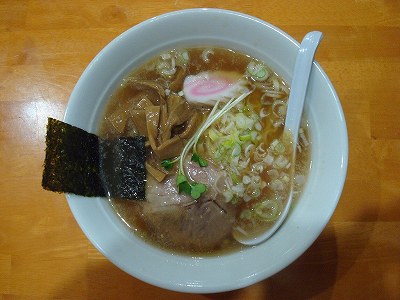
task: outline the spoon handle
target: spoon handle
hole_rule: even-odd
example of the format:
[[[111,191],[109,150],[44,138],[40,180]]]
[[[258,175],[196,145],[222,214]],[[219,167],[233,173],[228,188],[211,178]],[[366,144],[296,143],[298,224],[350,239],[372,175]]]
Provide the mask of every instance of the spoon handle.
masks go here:
[[[285,131],[289,130],[292,136],[294,151],[296,151],[299,127],[300,122],[310,74],[311,73],[312,65],[314,58],[315,52],[323,35],[320,31],[314,31],[306,34],[300,46],[296,59],[291,86],[285,123]]]

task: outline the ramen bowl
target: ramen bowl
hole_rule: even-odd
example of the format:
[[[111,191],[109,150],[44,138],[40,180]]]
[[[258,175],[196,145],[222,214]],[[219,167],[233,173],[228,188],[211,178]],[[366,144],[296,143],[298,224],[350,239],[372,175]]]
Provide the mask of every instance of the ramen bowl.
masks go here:
[[[123,271],[149,284],[176,291],[196,293],[207,293],[227,291],[245,287],[265,279],[282,270],[304,253],[320,234],[328,222],[338,203],[346,175],[348,154],[348,145],[346,125],[339,99],[329,79],[317,62],[313,64],[304,111],[308,119],[312,144],[311,167],[306,185],[300,198],[294,205],[286,221],[270,239],[258,245],[218,256],[194,257],[171,253],[157,248],[134,235],[115,213],[107,198],[86,198],[74,195],[67,195],[71,211],[87,237],[100,252]],[[290,84],[299,43],[283,31],[257,18],[232,11],[209,9],[193,9],[173,12],[150,19],[126,31],[112,41],[96,56],[83,73],[72,93],[67,108],[64,121],[89,131],[96,132],[108,99],[124,77],[132,70],[167,49],[201,46],[212,46],[233,49],[248,54],[265,62]]]

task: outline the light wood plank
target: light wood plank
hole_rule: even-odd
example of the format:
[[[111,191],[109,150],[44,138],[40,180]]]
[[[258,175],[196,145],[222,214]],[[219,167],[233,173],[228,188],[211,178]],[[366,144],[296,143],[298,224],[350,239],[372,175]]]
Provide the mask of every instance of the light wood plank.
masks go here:
[[[376,1],[318,0],[302,1],[250,0],[246,1],[230,0],[219,2],[208,0],[140,1],[82,0],[62,1],[17,0],[0,2],[0,189],[3,193],[0,199],[0,299],[187,299],[375,299],[400,299],[400,72],[400,2],[396,0]],[[229,9],[251,14],[282,28],[299,41],[307,31],[318,29],[324,32],[324,39],[317,53],[317,59],[330,78],[341,100],[348,127],[350,152],[348,174],[343,193],[330,223],[311,247],[295,262],[274,276],[247,288],[226,293],[207,295],[185,295],[157,288],[133,278],[116,267],[91,245],[73,218],[64,196],[42,190],[41,184],[45,131],[47,116],[62,119],[71,91],[85,68],[98,52],[120,33],[149,18],[166,12],[193,7],[215,7]]]

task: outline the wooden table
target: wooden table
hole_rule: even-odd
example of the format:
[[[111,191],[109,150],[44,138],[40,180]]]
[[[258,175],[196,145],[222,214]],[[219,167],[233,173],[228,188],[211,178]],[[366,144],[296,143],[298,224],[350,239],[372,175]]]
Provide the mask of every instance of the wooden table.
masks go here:
[[[240,11],[259,17],[283,29],[298,40],[308,31],[317,29],[324,32],[325,36],[316,57],[335,86],[342,103],[348,126],[350,152],[347,180],[338,206],[329,224],[313,245],[294,263],[274,276],[247,288],[222,294],[202,295],[191,295],[190,299],[400,299],[400,45],[400,4],[398,0],[387,1],[358,0],[270,1],[254,0],[243,1],[227,0],[222,2],[177,0],[171,1],[102,1],[86,0],[58,1],[0,1],[0,187],[2,194],[0,201],[0,299],[123,299],[185,299],[189,296],[151,286],[131,277],[106,260],[88,241],[73,218],[64,196],[41,190],[41,177],[44,154],[45,125],[48,116],[62,119],[69,96],[81,73],[96,54],[111,40],[125,30],[150,17],[174,10],[197,7],[216,7]]]

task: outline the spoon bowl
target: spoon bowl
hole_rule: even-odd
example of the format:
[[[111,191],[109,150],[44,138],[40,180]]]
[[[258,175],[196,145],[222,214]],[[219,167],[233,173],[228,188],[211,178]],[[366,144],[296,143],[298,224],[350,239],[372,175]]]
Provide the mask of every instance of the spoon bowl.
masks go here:
[[[306,34],[300,46],[296,59],[290,93],[289,97],[283,135],[284,138],[288,138],[291,142],[292,150],[290,173],[290,187],[288,196],[282,212],[279,217],[273,225],[261,234],[255,236],[247,237],[243,235],[234,234],[235,239],[239,242],[246,245],[255,245],[263,242],[272,236],[279,228],[287,217],[292,203],[293,197],[294,173],[297,147],[298,133],[310,75],[315,53],[323,35],[318,31],[314,31]]]

